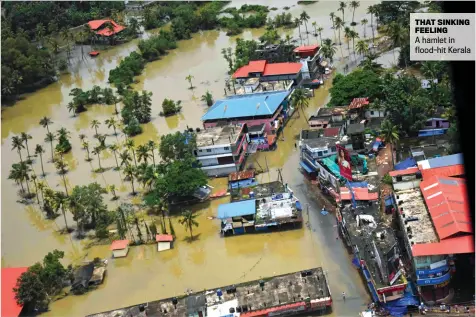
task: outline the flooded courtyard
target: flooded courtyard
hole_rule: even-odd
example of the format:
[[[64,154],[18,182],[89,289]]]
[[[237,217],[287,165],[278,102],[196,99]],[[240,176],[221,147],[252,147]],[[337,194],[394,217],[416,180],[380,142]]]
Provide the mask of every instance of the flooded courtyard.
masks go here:
[[[112,195],[105,195],[110,209],[115,209],[121,202],[130,201],[135,204],[141,204],[140,195],[131,199],[131,183],[123,180],[124,175],[112,169],[116,165],[113,154],[103,151],[101,162],[106,171],[102,173],[92,172],[99,167],[96,156],[91,162],[85,162],[86,152],[81,149],[79,135],[83,134],[92,142],[95,131],[89,126],[94,118],[102,123],[97,132],[108,135],[106,144],[118,143],[121,147],[126,139],[123,134],[114,137],[103,121],[114,115],[114,106],[90,106],[87,111],[74,118],[65,106],[73,98],[68,94],[72,88],[91,89],[94,84],[106,88],[109,71],[117,66],[121,59],[137,48],[137,40],[102,52],[95,60],[85,56],[81,62],[74,62],[70,74],[62,75],[56,83],[27,96],[12,107],[2,109],[2,267],[28,266],[43,259],[44,255],[56,248],[65,252],[65,263],[79,263],[86,259],[111,257],[109,245],[89,246],[89,239],[78,240],[69,235],[62,235],[58,231],[64,227],[64,219],[47,220],[37,204],[25,205],[17,202],[19,187],[7,178],[12,164],[18,162],[18,154],[11,150],[11,137],[25,131],[33,137],[28,143],[32,152],[36,144],[43,144],[46,177],[44,181],[54,190],[64,190],[63,182],[50,161],[49,143],[43,142],[47,131],[38,124],[44,115],[52,119],[51,132],[64,127],[70,131],[72,151],[65,156],[69,171],[66,175],[68,189],[96,181],[104,187],[114,184],[120,197],[119,201],[111,201]],[[173,250],[158,253],[155,244],[132,247],[127,258],[110,260],[106,280],[98,289],[81,296],[68,296],[51,304],[47,316],[79,316],[165,297],[183,294],[188,289],[197,290],[231,284],[323,265],[330,270],[336,270],[324,246],[317,245],[312,230],[303,229],[266,234],[246,235],[224,239],[219,236],[219,222],[208,218],[216,215],[217,205],[230,201],[227,197],[206,203],[189,207],[199,214],[198,220],[201,225],[193,231],[200,236],[192,244],[185,241],[188,234],[172,214],[177,239]],[[237,37],[256,39],[264,33],[265,29],[253,29],[233,37],[226,36],[224,31],[208,31],[193,35],[192,39],[178,42],[178,47],[160,60],[147,64],[134,89],[152,91],[152,121],[143,126],[143,133],[134,138],[136,146],[151,140],[158,142],[162,135],[192,127],[201,127],[200,117],[207,111],[207,106],[199,99],[208,89],[215,99],[223,98],[227,68],[227,63],[221,53],[222,48],[233,47]],[[279,140],[277,151],[256,153],[248,158],[248,164],[268,165],[271,171],[260,175],[260,181],[265,182],[277,179],[276,169],[284,167],[294,152],[295,137],[307,124],[304,116],[294,115],[284,130],[284,141]],[[329,15],[331,11],[337,13],[337,2],[321,2],[306,6],[294,5],[289,11],[294,17],[304,10],[311,16],[308,26],[315,21],[324,28],[322,38],[333,37]],[[304,109],[308,116],[327,101],[330,85],[330,81],[316,90],[308,108]],[[182,101],[182,113],[166,118],[158,116],[164,98]],[[292,184],[297,181],[297,162],[292,169],[283,169],[283,177]],[[262,5],[277,6],[280,10],[270,12],[270,16],[280,13],[283,6],[291,6],[288,1],[259,1]],[[356,22],[366,17],[366,8],[375,2],[362,2],[355,12]],[[215,190],[226,187],[227,179],[214,179],[209,181]],[[40,159],[36,158],[32,167],[37,175],[41,174]],[[298,29],[282,30],[281,35],[289,34],[298,39]],[[193,75],[194,90],[189,90],[185,76]],[[72,216],[68,213],[68,224],[75,226]],[[342,45],[343,55],[348,55],[347,45]],[[236,1],[231,4],[239,7],[245,1]],[[309,43],[316,43],[316,38],[310,36]],[[355,28],[362,35],[362,25]],[[367,37],[372,32],[367,25]]]

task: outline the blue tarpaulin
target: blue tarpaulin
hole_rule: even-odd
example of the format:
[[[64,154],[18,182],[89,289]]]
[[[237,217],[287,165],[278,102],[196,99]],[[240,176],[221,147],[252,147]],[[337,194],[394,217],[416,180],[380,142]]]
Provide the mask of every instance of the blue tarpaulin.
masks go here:
[[[417,166],[415,159],[411,158],[411,157],[406,159],[405,160],[398,163],[394,166],[394,170],[404,170],[408,168]]]
[[[360,268],[360,262],[359,260],[355,255],[352,260],[352,264],[357,268]]]
[[[386,309],[390,314],[392,316],[397,317],[401,317],[406,314],[408,310],[408,306],[418,306],[419,302],[417,297],[413,295],[411,283],[408,283],[406,288],[404,292],[404,296],[396,300],[387,302],[383,304]]]
[[[252,200],[248,200],[231,203],[223,204],[219,205],[218,208],[217,219],[225,219],[229,218],[255,214],[256,210],[256,204],[254,199]]]
[[[366,182],[349,182],[349,186],[353,188],[357,188],[355,187],[362,188],[366,188],[368,187],[368,183]]]
[[[300,211],[302,211],[302,207],[299,201],[296,201],[295,206],[296,204],[296,209]]]

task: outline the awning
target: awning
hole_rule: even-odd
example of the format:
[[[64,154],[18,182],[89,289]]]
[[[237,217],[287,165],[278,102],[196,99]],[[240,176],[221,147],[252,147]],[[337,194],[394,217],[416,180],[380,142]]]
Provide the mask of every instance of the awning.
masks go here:
[[[313,171],[307,164],[302,161],[300,161],[300,164],[303,169],[308,173],[312,173]]]

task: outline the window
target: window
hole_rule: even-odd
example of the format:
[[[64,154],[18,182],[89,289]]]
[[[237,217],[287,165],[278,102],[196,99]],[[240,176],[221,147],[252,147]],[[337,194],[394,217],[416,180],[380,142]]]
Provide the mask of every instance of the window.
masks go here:
[[[427,121],[425,124],[425,126],[430,127],[434,124],[433,123],[432,121]]]
[[[324,153],[322,154],[327,154],[328,151],[326,150],[322,152]]]
[[[336,152],[336,147],[334,146],[331,147],[331,152]]]
[[[323,153],[320,151],[317,152],[317,153],[319,157],[323,156]]]
[[[206,149],[207,152],[212,152],[212,150],[210,149]]]
[[[201,149],[197,151],[201,153],[203,151]]]
[[[231,149],[228,147],[224,147],[224,151],[225,149],[226,151]]]
[[[370,114],[373,115],[374,115],[374,111],[370,111]]]

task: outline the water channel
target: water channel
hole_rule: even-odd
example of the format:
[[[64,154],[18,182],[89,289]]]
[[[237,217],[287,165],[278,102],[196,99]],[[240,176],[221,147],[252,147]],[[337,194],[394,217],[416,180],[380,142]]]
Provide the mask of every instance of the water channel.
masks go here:
[[[325,264],[339,267],[340,263],[329,263],[332,258],[323,253],[326,246],[315,239],[313,231],[305,229],[268,234],[238,236],[227,239],[219,238],[219,222],[206,218],[216,215],[217,206],[229,200],[225,198],[190,207],[199,214],[198,240],[190,244],[184,240],[189,234],[173,219],[178,240],[173,250],[158,254],[155,245],[132,247],[127,258],[109,261],[107,277],[98,289],[81,296],[68,296],[51,304],[47,316],[79,316],[171,296],[183,294],[187,288],[196,290],[230,284],[277,274],[282,274]],[[45,147],[45,181],[54,190],[63,190],[63,184],[50,161],[49,144],[43,142],[46,130],[39,125],[40,119],[45,116],[52,118],[51,132],[65,126],[71,133],[72,152],[64,156],[70,169],[66,177],[69,188],[90,183],[95,181],[104,186],[115,184],[121,199],[112,203],[108,194],[106,200],[112,209],[122,201],[130,200],[130,183],[123,181],[120,173],[111,169],[115,166],[114,156],[105,152],[101,159],[103,167],[112,167],[101,174],[96,174],[97,159],[87,163],[77,135],[83,133],[92,141],[94,130],[89,127],[93,118],[102,122],[113,115],[114,106],[91,106],[87,111],[74,118],[67,110],[66,105],[72,98],[68,95],[72,88],[90,89],[93,85],[106,86],[109,71],[138,46],[137,40],[103,51],[96,59],[85,58],[73,66],[70,74],[62,75],[58,82],[27,96],[12,107],[3,109],[1,130],[2,144],[2,267],[28,266],[42,259],[47,252],[57,249],[65,251],[65,263],[76,263],[96,257],[110,258],[109,245],[88,247],[88,239],[80,241],[57,232],[65,225],[61,216],[54,221],[46,220],[36,204],[26,205],[18,203],[17,186],[7,178],[11,165],[18,161],[18,154],[11,150],[11,136],[27,131],[33,138],[29,143],[31,152],[37,143]],[[234,45],[236,37],[227,37],[223,31],[207,31],[193,35],[192,39],[178,42],[178,48],[160,60],[147,64],[134,89],[152,91],[152,121],[143,126],[144,132],[135,138],[136,146],[151,140],[158,141],[161,135],[191,127],[201,127],[200,118],[208,109],[199,99],[208,89],[216,99],[223,97],[224,80],[227,76],[227,64],[221,54],[221,49]],[[295,136],[307,125],[302,115],[292,119],[284,131],[285,141],[279,140],[277,151],[257,154],[249,158],[249,162],[258,162],[263,166],[267,162],[272,172],[261,175],[262,181],[276,180],[276,168],[284,167],[283,173],[291,184],[297,182],[297,162],[290,162],[294,149]],[[340,15],[337,2],[324,1],[310,5],[293,5],[289,11],[296,17],[304,10],[311,16],[308,27],[315,21],[324,28],[322,38],[333,37],[329,15],[331,11]],[[164,97],[182,101],[183,110],[179,115],[166,118],[158,117]],[[317,90],[305,112],[311,114],[326,103],[330,81]],[[282,11],[282,6],[291,6],[289,1],[262,0],[257,3],[280,8],[270,12],[270,17]],[[370,17],[366,14],[367,7],[375,2],[362,1],[355,13],[355,21]],[[247,30],[239,36],[248,39],[257,38],[264,33],[264,29]],[[214,179],[209,183],[217,189],[226,187],[226,179]],[[104,124],[99,129],[99,133],[108,134],[107,143],[117,142]],[[193,74],[196,89],[190,92],[185,76]],[[37,158],[32,166],[38,176],[41,172],[40,162]],[[283,36],[287,32],[298,38],[298,29],[282,31]],[[351,20],[351,10],[346,9],[346,22]],[[362,25],[358,25],[355,29],[363,37]],[[343,55],[348,55],[347,45],[342,44]],[[230,5],[238,6],[247,2],[239,0]],[[309,43],[317,43],[316,38],[310,36]],[[125,138],[121,135],[117,138],[122,144]],[[140,197],[135,197],[133,203],[140,203]],[[69,215],[68,224],[75,224]],[[372,30],[367,26],[367,37]]]

